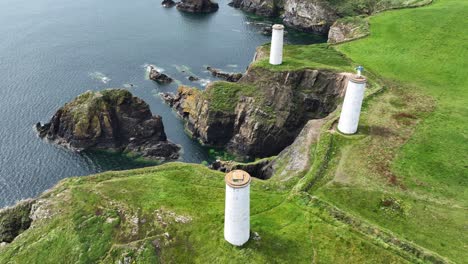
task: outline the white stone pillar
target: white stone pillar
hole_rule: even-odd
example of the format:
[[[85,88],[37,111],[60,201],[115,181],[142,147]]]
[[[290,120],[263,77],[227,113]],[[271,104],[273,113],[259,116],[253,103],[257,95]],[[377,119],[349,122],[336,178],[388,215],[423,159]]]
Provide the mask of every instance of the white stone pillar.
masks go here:
[[[274,65],[278,65],[282,64],[283,54],[283,46],[284,30],[284,26],[280,24],[274,24],[272,28],[272,38],[270,54],[270,64]]]
[[[353,134],[357,132],[362,104],[364,96],[366,85],[366,79],[361,76],[360,77],[354,78],[348,81],[345,97],[343,104],[338,126],[339,131],[345,134]]]
[[[250,236],[250,185],[251,177],[247,172],[240,170],[234,170],[226,175],[225,179],[226,183],[225,214],[224,236],[226,241],[235,246],[241,246],[249,240]]]

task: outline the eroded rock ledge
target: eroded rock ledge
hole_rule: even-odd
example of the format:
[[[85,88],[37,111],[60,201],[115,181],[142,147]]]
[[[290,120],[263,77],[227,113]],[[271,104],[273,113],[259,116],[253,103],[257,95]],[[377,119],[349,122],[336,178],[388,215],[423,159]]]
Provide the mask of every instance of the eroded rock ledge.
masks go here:
[[[35,200],[26,200],[20,202],[13,207],[8,207],[0,210],[0,244],[5,243],[10,243],[19,235],[26,230],[31,226],[32,220],[30,217],[30,213]]]
[[[167,140],[161,116],[153,116],[148,105],[142,100],[133,96],[128,90],[114,89],[109,89],[101,92],[89,91],[79,96],[59,109],[48,123],[44,124],[38,123],[36,127],[41,138],[45,138],[55,143],[74,150],[100,149],[130,152],[147,157],[162,160],[173,160],[179,157],[179,146]]]
[[[196,88],[180,87],[176,95],[162,95],[165,99],[186,121],[186,128],[192,135],[206,145],[216,147],[224,147],[230,152],[236,155],[249,158],[258,157],[269,157],[277,154],[292,143],[306,123],[310,120],[323,118],[336,109],[340,99],[343,95],[348,75],[328,70],[307,69],[290,71],[274,71],[260,67],[251,66],[245,75],[237,83],[217,82],[210,84],[203,93]]]

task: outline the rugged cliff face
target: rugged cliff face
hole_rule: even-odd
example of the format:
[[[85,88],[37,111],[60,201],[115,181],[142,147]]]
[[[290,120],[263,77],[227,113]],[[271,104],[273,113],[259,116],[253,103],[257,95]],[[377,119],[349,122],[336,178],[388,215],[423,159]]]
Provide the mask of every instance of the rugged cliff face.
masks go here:
[[[383,0],[372,0],[368,1],[354,0],[335,0],[333,1],[321,0],[233,0],[230,5],[248,12],[251,12],[261,16],[274,17],[280,16],[285,24],[303,31],[316,33],[326,35],[334,22],[340,18],[351,17],[361,15],[371,15],[385,10],[408,7],[416,7],[426,5],[432,2],[432,0],[395,0],[391,1]]]
[[[231,153],[246,157],[265,157],[275,155],[292,143],[308,120],[323,118],[336,109],[345,87],[347,75],[327,70],[319,70],[309,69],[289,71],[273,71],[260,67],[251,66],[244,77],[237,83],[218,82],[209,85],[205,91],[201,92],[194,88],[181,87],[175,97],[167,99],[187,121],[187,129],[205,145],[221,147],[226,147]]]
[[[330,6],[327,1],[317,0],[286,0],[284,6],[283,22],[287,25],[304,31],[322,34],[327,34],[329,29],[333,22],[339,18],[337,11]]]
[[[261,16],[270,17],[278,16],[279,13],[282,8],[282,1],[274,0],[234,0],[228,5],[245,10],[243,11],[254,13]]]
[[[260,0],[235,0],[230,3],[231,6],[241,9],[245,11],[254,13],[261,16],[272,17],[280,16],[283,18],[283,22],[287,25],[304,31],[322,34],[326,34],[330,26],[338,17],[337,12],[329,5],[327,1],[319,0],[286,0],[282,1],[278,0],[268,0],[264,1]]]
[[[34,203],[34,200],[27,200],[19,203],[15,206],[2,209],[0,209],[0,244],[5,243],[9,243],[13,241],[17,236],[29,228],[31,224],[32,220],[30,216],[31,209]]]
[[[153,116],[147,104],[142,100],[136,97],[126,90],[109,89],[101,92],[95,92],[89,91],[79,96],[58,110],[49,123],[43,125],[39,123],[36,126],[40,136],[56,143],[75,150],[100,149],[108,149],[133,152],[148,157],[159,159],[178,159],[180,147],[167,140],[161,116]]]
[[[328,38],[328,43],[336,44],[349,41],[367,36],[369,33],[369,24],[367,20],[363,17],[350,17],[348,18],[340,19],[335,22],[331,27],[329,31]]]

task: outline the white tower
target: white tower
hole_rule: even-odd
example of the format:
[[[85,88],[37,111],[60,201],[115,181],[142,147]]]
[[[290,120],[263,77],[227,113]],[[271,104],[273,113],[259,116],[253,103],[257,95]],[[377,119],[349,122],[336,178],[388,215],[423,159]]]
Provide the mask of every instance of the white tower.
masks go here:
[[[282,64],[283,52],[283,44],[284,30],[284,26],[280,24],[274,24],[272,28],[272,38],[270,54],[270,64],[274,65],[278,65]]]
[[[225,176],[226,186],[225,215],[224,236],[226,241],[235,246],[241,246],[249,240],[250,234],[250,185],[251,177],[247,172],[240,170],[233,170]]]
[[[345,134],[353,134],[357,132],[362,104],[364,96],[366,85],[366,79],[360,75],[362,68],[358,68],[358,76],[348,81],[346,92],[341,114],[339,121],[338,128],[339,131]]]

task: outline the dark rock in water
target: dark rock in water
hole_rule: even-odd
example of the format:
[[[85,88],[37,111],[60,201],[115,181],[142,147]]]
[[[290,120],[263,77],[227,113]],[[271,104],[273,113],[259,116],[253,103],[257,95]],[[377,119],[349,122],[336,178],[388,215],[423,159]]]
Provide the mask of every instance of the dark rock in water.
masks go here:
[[[228,73],[211,67],[207,67],[207,70],[211,72],[213,76],[223,79],[229,82],[236,82],[240,80],[242,78],[243,74],[241,73]]]
[[[159,94],[160,96],[165,102],[166,103],[172,107],[176,99],[176,95],[175,94],[170,92],[165,92],[167,93],[161,93]]]
[[[193,82],[196,81],[200,80],[198,77],[194,76],[190,76],[189,75],[188,80]]]
[[[101,149],[130,152],[147,157],[162,160],[173,160],[178,158],[180,147],[168,141],[164,129],[162,118],[158,116],[153,116],[147,104],[142,100],[133,96],[128,90],[114,89],[109,89],[101,92],[89,91],[79,96],[58,110],[49,123],[42,125],[38,123],[36,127],[41,138],[45,138],[65,147],[76,150]]]
[[[174,6],[177,4],[172,0],[163,0],[161,4],[164,7],[169,8]]]
[[[34,200],[27,200],[19,203],[13,207],[10,207],[0,210],[0,243],[7,242],[5,243],[10,243],[20,234],[29,228],[32,222],[30,215],[32,207],[35,202]]]
[[[161,73],[156,69],[152,66],[148,66],[149,68],[149,79],[155,81],[160,84],[168,84],[172,82],[174,80],[165,74]]]
[[[184,12],[195,13],[211,13],[216,11],[220,8],[219,7],[218,3],[211,2],[211,0],[182,0],[181,2],[177,3],[177,9]]]

